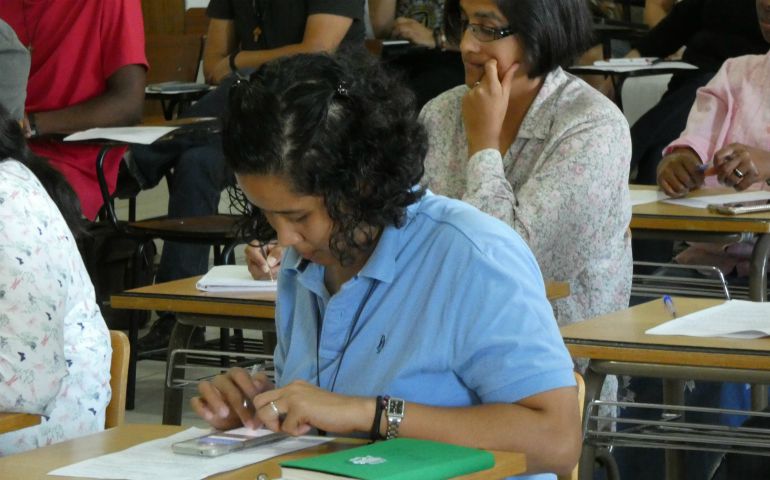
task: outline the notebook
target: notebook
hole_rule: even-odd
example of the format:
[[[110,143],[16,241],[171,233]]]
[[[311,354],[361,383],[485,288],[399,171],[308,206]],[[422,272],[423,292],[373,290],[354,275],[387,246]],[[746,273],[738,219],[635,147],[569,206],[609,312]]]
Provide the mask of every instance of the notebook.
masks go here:
[[[277,288],[277,281],[265,280],[254,280],[250,273],[246,265],[221,265],[214,267],[196,283],[196,288],[203,291],[214,292],[233,292],[237,291],[252,292],[275,292]]]
[[[487,451],[426,440],[399,438],[323,455],[281,463],[283,480],[328,480],[337,479],[384,480],[436,480],[450,478],[494,467],[494,456]]]

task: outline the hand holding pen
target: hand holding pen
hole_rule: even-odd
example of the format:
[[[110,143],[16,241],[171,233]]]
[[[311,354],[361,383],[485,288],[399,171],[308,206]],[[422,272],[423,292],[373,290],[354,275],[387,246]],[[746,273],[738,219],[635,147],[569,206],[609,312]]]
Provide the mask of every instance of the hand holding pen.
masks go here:
[[[753,184],[767,179],[770,175],[770,152],[737,143],[732,143],[718,150],[714,155],[713,162],[715,173],[722,184],[733,187],[737,190],[744,190]]]
[[[683,197],[691,191],[703,185],[708,170],[704,166],[698,155],[690,148],[676,148],[665,156],[659,164],[657,172],[657,183],[669,197]]]
[[[254,242],[247,245],[245,249],[245,255],[249,271],[253,278],[263,280],[268,278],[272,281],[277,277],[280,266],[282,255],[282,248],[275,243],[261,244]]]
[[[667,311],[671,314],[672,318],[677,318],[677,314],[673,301],[672,297],[668,295],[664,295],[662,299],[665,307]]]

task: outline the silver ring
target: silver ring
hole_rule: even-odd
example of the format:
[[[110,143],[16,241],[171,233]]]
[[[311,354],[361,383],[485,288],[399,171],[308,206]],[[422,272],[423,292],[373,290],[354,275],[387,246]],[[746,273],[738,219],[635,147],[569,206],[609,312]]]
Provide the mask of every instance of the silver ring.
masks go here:
[[[736,167],[733,171],[733,173],[737,178],[741,179],[744,177],[744,173],[742,172],[737,168]]]
[[[278,418],[279,417],[281,416],[281,413],[278,408],[274,401],[270,401],[268,405],[270,406]]]
[[[481,81],[479,80],[480,81],[476,81],[473,86],[473,88],[474,88],[480,85]]]
[[[243,408],[248,408],[249,406],[248,400],[244,398],[243,403]]]

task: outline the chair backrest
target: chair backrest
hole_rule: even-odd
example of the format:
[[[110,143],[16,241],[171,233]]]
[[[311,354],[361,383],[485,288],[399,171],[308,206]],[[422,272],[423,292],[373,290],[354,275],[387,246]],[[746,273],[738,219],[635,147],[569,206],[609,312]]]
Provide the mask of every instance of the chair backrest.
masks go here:
[[[130,351],[130,345],[127,335],[120,331],[110,330],[110,335],[112,350],[112,357],[110,371],[110,385],[112,392],[112,396],[106,410],[105,421],[105,428],[110,428],[122,425],[124,423],[127,388],[128,371]]]
[[[575,378],[577,384],[578,394],[578,403],[581,422],[583,417],[584,412],[585,394],[585,385],[584,380],[581,374],[577,372],[574,372]],[[578,469],[579,465],[576,465],[572,471],[569,475],[561,475],[557,477],[557,480],[578,480]]]

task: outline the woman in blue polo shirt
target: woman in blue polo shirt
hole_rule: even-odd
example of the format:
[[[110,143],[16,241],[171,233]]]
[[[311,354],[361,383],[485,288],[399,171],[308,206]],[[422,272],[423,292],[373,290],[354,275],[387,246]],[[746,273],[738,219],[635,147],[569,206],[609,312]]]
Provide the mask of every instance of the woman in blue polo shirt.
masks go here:
[[[279,278],[277,310],[276,387],[262,375],[234,369],[200,385],[200,395],[191,402],[197,413],[217,428],[260,425],[297,435],[315,428],[340,434],[425,438],[482,448],[525,452],[530,472],[569,472],[578,459],[580,426],[572,363],[560,337],[536,261],[523,241],[511,228],[464,203],[435,195],[418,188],[427,147],[425,130],[417,121],[407,90],[368,58],[304,54],[270,63],[259,70],[253,80],[235,86],[223,135],[226,156],[253,210],[249,225],[257,241],[277,238],[284,251]]]

